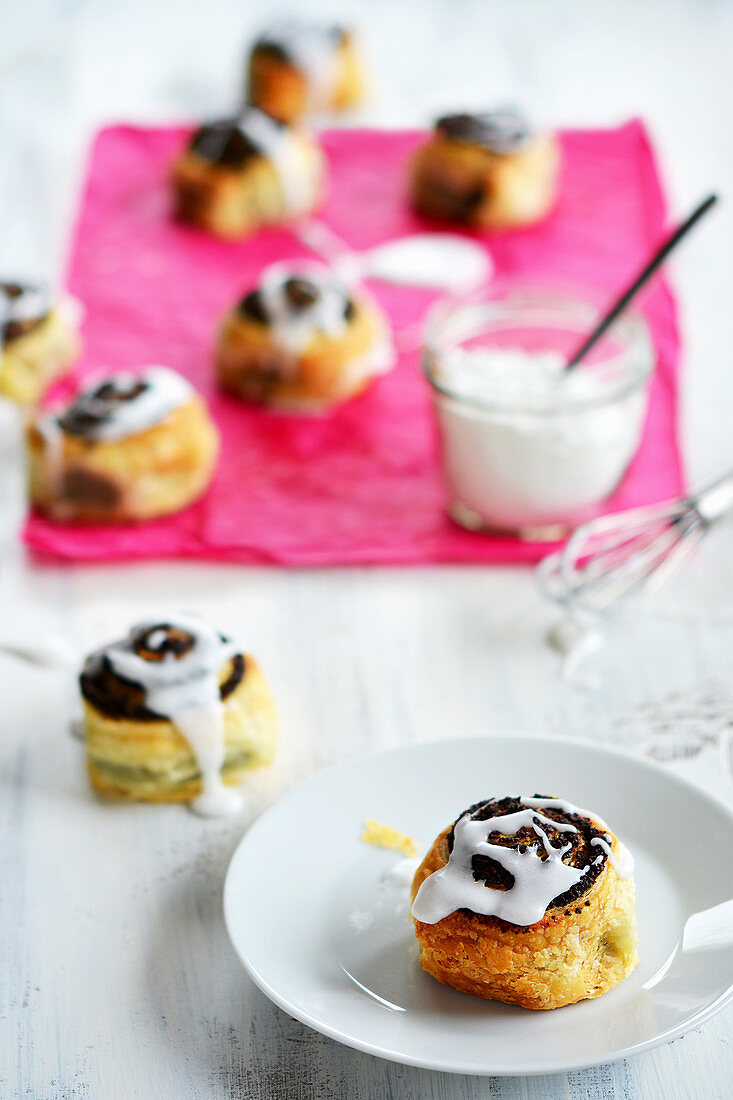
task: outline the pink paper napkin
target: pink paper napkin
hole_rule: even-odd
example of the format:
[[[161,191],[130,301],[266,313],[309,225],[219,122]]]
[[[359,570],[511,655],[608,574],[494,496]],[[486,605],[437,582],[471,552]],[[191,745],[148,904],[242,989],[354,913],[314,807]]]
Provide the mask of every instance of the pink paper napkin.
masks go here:
[[[212,378],[212,348],[218,320],[271,261],[310,255],[288,230],[267,230],[243,243],[223,242],[170,220],[167,181],[170,163],[184,140],[185,130],[117,126],[102,130],[95,141],[73,247],[68,286],[85,304],[84,353],[71,382],[93,370],[160,363],[182,372],[206,395],[222,435],[222,461],[207,497],[174,517],[130,527],[78,527],[53,523],[31,513],[24,537],[33,550],[75,561],[182,557],[304,566],[372,563],[535,562],[548,548],[508,538],[464,533],[444,515],[445,497],[427,386],[419,370],[418,351],[402,354],[398,366],[363,395],[325,418],[294,417],[249,407],[217,392]],[[499,276],[552,279],[614,291],[624,283],[662,234],[665,201],[644,125],[635,120],[618,129],[562,133],[563,167],[559,205],[548,220],[535,228],[484,236]],[[360,249],[427,228],[405,205],[404,184],[407,157],[425,135],[417,132],[350,130],[323,133],[331,180],[322,218],[352,247]],[[679,342],[674,301],[666,284],[658,280],[644,298],[643,308],[659,355],[642,447],[610,508],[620,509],[666,498],[682,491],[682,473],[676,426]],[[417,324],[435,295],[425,291],[373,284],[373,290],[399,332]]]

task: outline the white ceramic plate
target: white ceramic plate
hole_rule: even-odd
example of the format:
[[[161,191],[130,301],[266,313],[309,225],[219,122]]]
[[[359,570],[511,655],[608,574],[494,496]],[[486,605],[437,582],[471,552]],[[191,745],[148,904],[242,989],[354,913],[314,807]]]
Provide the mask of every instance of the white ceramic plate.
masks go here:
[[[733,997],[733,932],[727,906],[717,934],[697,935],[691,952],[680,947],[687,918],[733,898],[733,813],[701,790],[640,759],[585,743],[526,736],[498,736],[420,744],[371,756],[318,775],[271,808],[248,831],[232,859],[224,890],[225,921],[234,946],[256,984],[290,1015],[338,1041],[380,1057],[442,1071],[498,1075],[543,1073],[581,1068],[625,1057],[671,1040],[715,1013]],[[440,830],[472,803],[491,796],[515,793],[551,793],[598,812],[635,854],[640,963],[635,973],[602,998],[547,1012],[534,1012],[459,994],[425,975],[417,961],[417,949],[408,916],[407,886],[386,886],[381,877],[402,857],[359,841],[363,820],[373,817],[413,835],[426,849]]]

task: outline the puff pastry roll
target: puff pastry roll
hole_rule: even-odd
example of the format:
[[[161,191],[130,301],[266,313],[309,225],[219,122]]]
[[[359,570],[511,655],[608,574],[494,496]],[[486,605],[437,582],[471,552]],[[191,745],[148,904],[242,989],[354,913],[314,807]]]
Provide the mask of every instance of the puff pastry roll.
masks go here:
[[[27,434],[30,497],[33,504],[54,520],[123,523],[149,519],[178,511],[199,497],[208,487],[218,456],[219,436],[203,400],[183,377],[165,367],[152,367],[138,373],[122,372],[109,376],[84,390],[65,408],[36,415],[29,423]]]
[[[241,238],[250,235],[262,226],[283,223],[313,211],[320,202],[323,190],[324,158],[316,140],[303,130],[282,124],[252,106],[236,118],[208,123],[195,132],[173,167],[174,210],[179,218],[225,238]]]
[[[364,76],[361,60],[351,32],[338,25],[291,21],[271,25],[254,43],[249,59],[248,82],[248,100],[273,117],[287,123],[295,122],[310,112],[343,111],[359,106],[364,96]]]
[[[279,734],[276,709],[263,675],[254,659],[242,653],[238,646],[201,619],[187,614],[162,621],[143,623],[132,627],[127,637],[97,650],[86,660],[80,679],[84,710],[88,770],[91,783],[100,794],[117,799],[159,802],[191,802],[195,810],[210,816],[236,809],[241,799],[228,788],[239,783],[247,772],[271,761]]]
[[[415,874],[412,889],[412,913],[422,967],[437,980],[460,991],[533,1009],[551,1009],[603,994],[627,976],[637,964],[633,859],[599,817],[560,799],[541,796],[493,798],[472,806],[438,836]]]
[[[46,287],[12,282],[0,282],[0,393],[20,404],[29,405],[37,402],[50,382],[69,366],[79,353],[80,345],[78,334],[79,306],[73,299],[65,298],[55,303]]]
[[[437,120],[432,137],[415,153],[410,167],[409,188],[412,202],[417,210],[433,218],[466,224],[481,229],[508,228],[529,225],[543,218],[554,204],[559,161],[559,148],[553,135],[533,132],[520,114],[512,110],[501,110],[478,115],[464,114],[448,115]]]
[[[394,356],[388,322],[376,304],[362,291],[352,294],[333,272],[317,266],[275,264],[266,270],[257,285],[223,320],[217,343],[216,366],[219,382],[224,389],[246,400],[297,411],[318,411],[361,393],[376,376],[393,366]]]

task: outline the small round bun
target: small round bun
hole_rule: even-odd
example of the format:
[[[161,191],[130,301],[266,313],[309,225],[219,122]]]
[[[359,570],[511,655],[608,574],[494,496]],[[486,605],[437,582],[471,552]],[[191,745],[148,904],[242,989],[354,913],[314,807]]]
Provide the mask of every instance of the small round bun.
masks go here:
[[[34,405],[39,401],[48,385],[71,365],[81,349],[78,331],[80,308],[78,303],[69,297],[53,301],[47,287],[0,281],[0,394],[21,405]]]
[[[319,269],[276,265],[266,271],[259,283],[223,320],[217,343],[216,370],[221,388],[245,400],[291,411],[317,412],[354,397],[370,385],[376,375],[392,367],[393,353],[387,320],[373,301],[363,293],[352,294],[336,277]]]
[[[409,170],[409,191],[413,207],[433,219],[460,223],[487,230],[527,226],[544,218],[554,204],[559,160],[559,147],[553,135],[532,132],[515,112],[494,112],[484,115],[452,115],[439,119],[431,136],[415,153]]]
[[[216,632],[180,616],[171,621],[144,623],[132,628],[127,637],[91,653],[79,677],[84,709],[88,774],[93,787],[102,796],[124,801],[191,802],[203,795],[205,767],[178,720],[178,714],[158,711],[149,679],[159,669],[174,670],[180,679],[175,686],[185,700],[181,714],[190,713],[192,694],[206,688],[209,677],[221,711],[221,725],[214,720],[203,741],[208,750],[214,739],[220,739],[220,762],[215,780],[227,786],[237,786],[248,772],[272,761],[278,737],[278,721],[274,702],[258,663]],[[210,664],[198,655],[202,645],[202,632],[209,649]],[[200,712],[210,721],[210,704]]]
[[[271,27],[260,36],[254,44],[249,59],[247,84],[249,102],[282,122],[293,123],[313,112],[340,112],[352,109],[360,104],[364,96],[364,73],[359,53],[352,34],[340,26],[289,22]]]
[[[478,899],[482,913],[460,906],[435,921],[413,918],[422,969],[439,981],[459,991],[532,1009],[551,1009],[603,994],[627,976],[637,965],[634,880],[629,871],[629,855],[604,824],[560,800],[545,799],[539,816],[528,816],[527,799],[510,797],[489,800],[471,807],[438,836],[416,872],[412,887],[413,906],[423,917],[440,915],[435,906],[439,893],[416,900],[422,887],[434,874],[443,872],[452,856],[457,828],[469,821],[475,844],[459,857],[466,860],[454,897]],[[561,875],[572,885],[550,900],[541,918],[528,925],[504,919],[512,910],[512,892],[531,888],[531,877],[519,879],[507,871],[505,864],[515,867],[515,875],[545,877],[547,858],[562,862]],[[512,817],[520,827],[507,835],[493,827],[491,819]]]
[[[63,411],[36,415],[26,431],[31,503],[51,518],[65,522],[131,523],[177,512],[200,497],[211,481],[219,450],[219,434],[201,397],[179,376],[160,367],[139,375],[115,374],[82,393]]]
[[[263,226],[286,223],[313,211],[321,202],[325,163],[320,147],[314,138],[303,129],[285,126],[255,108],[247,108],[240,117],[208,123],[195,132],[174,165],[172,175],[175,215],[181,220],[224,238],[241,239],[251,235]]]

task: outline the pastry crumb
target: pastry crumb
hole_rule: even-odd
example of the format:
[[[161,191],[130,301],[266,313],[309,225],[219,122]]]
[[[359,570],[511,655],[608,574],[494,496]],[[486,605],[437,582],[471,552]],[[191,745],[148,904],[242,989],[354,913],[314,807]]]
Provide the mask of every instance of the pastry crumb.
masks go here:
[[[364,823],[364,828],[360,838],[365,843],[402,852],[405,856],[414,857],[419,850],[419,846],[413,838],[387,825],[372,819],[367,819]]]

